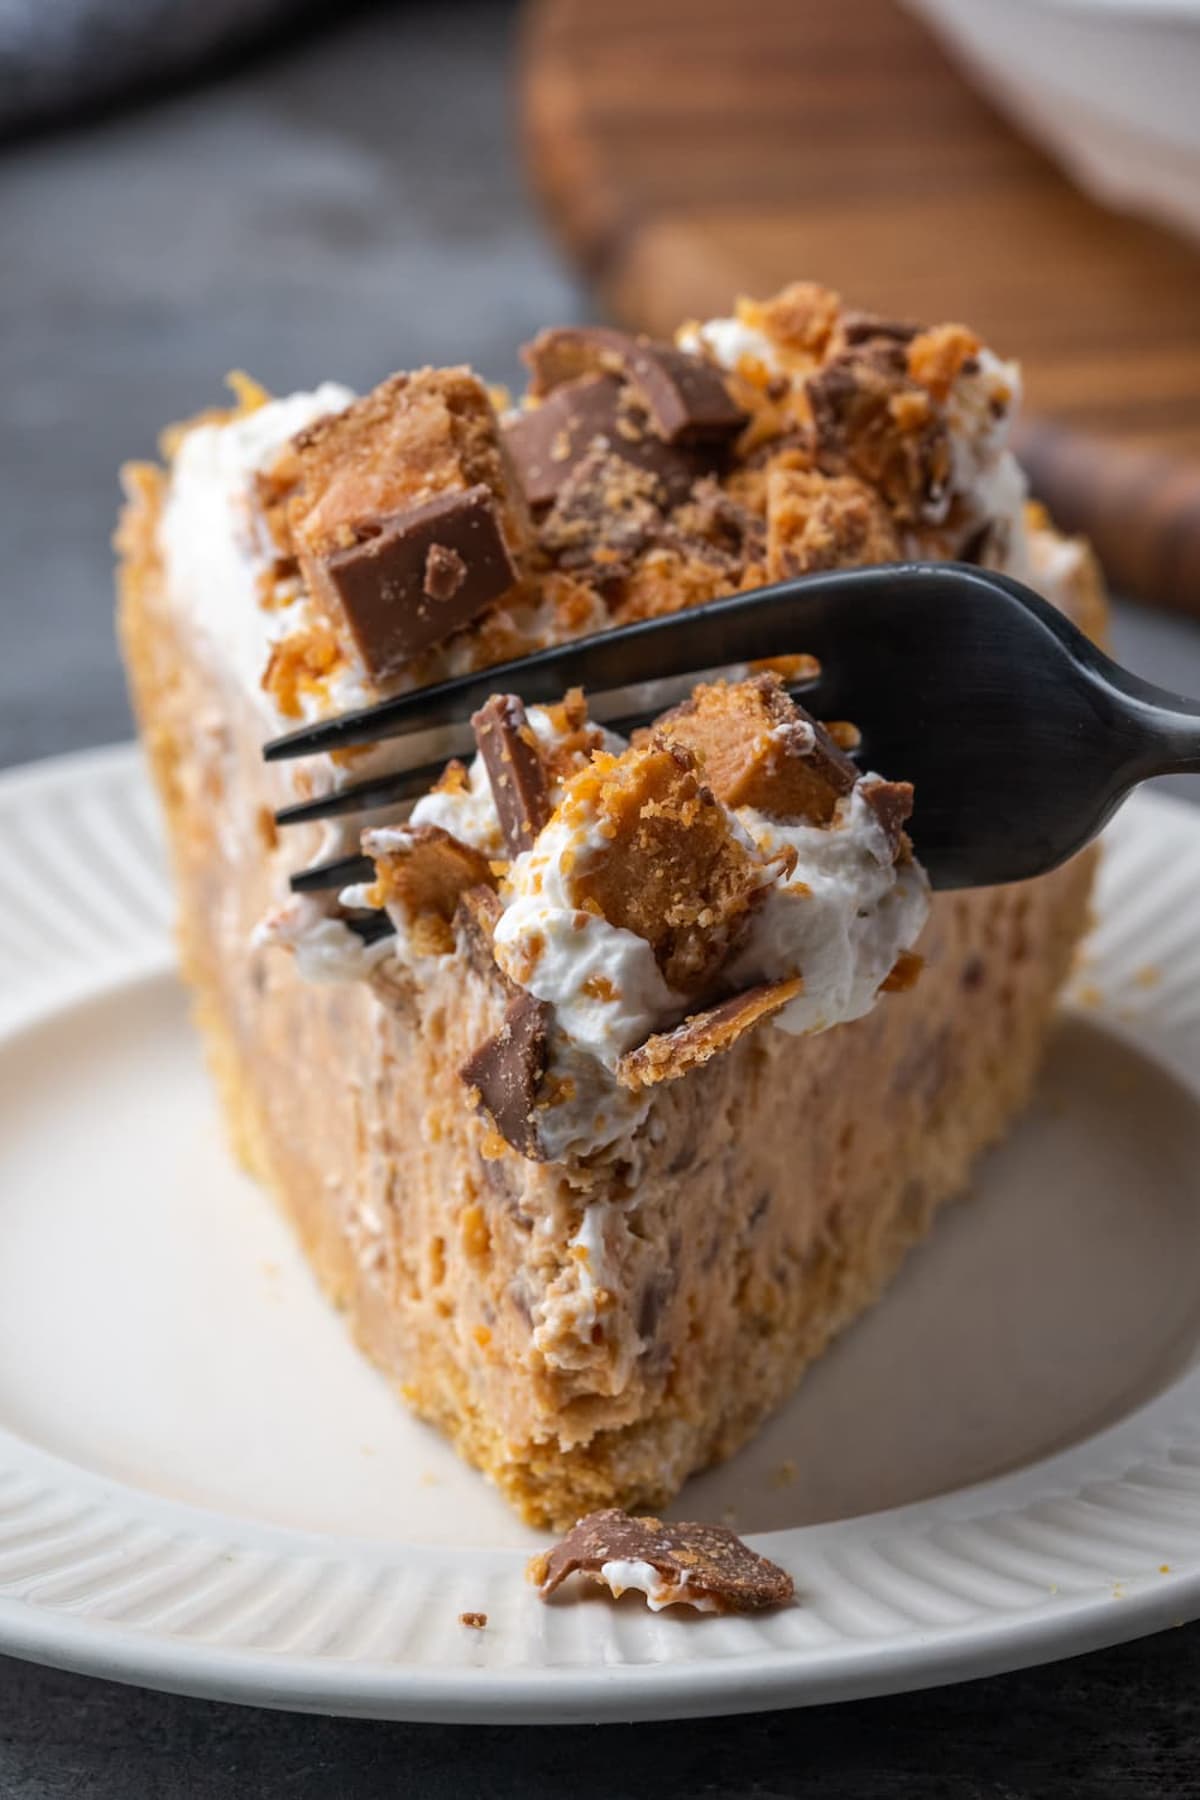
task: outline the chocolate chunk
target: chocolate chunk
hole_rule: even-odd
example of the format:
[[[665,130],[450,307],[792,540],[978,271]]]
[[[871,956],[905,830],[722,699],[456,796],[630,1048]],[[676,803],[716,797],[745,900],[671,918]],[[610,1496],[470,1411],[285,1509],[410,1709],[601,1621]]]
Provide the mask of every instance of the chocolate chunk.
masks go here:
[[[753,1611],[784,1603],[794,1598],[794,1581],[788,1573],[753,1551],[728,1528],[701,1523],[664,1522],[652,1517],[635,1517],[615,1508],[595,1512],[581,1519],[554,1548],[531,1561],[527,1573],[548,1599],[568,1576],[578,1571],[604,1583],[619,1594],[615,1571],[607,1581],[601,1570],[609,1563],[643,1563],[660,1577],[650,1597],[658,1606],[680,1600],[724,1611]]]
[[[921,327],[917,324],[889,319],[863,311],[852,310],[842,314],[841,331],[846,345],[857,346],[875,339],[888,339],[901,344],[906,344],[919,335]]]
[[[518,573],[506,544],[490,489],[480,484],[375,520],[360,529],[360,540],[323,555],[318,564],[325,603],[335,605],[344,617],[368,672],[379,678],[395,673],[416,654],[438,643],[469,622],[513,585]]]
[[[746,415],[731,398],[722,372],[707,360],[666,343],[604,327],[569,327],[543,331],[523,352],[533,376],[531,394],[542,396],[586,374],[611,373],[621,376],[642,398],[657,434],[669,444],[729,439],[746,424]]]
[[[540,1156],[534,1107],[547,1062],[551,1006],[520,989],[509,1003],[501,1029],[476,1050],[460,1068],[459,1075],[482,1108],[489,1114],[498,1132],[515,1150],[532,1159]]]
[[[684,497],[695,480],[712,469],[721,447],[714,445],[696,447],[669,444],[651,428],[645,409],[632,402],[629,390],[617,375],[589,375],[556,387],[538,406],[525,410],[504,422],[504,442],[514,462],[528,503],[535,508],[553,502],[574,470],[597,448],[649,473],[660,487],[660,501],[668,505]]]
[[[472,716],[471,725],[487,772],[502,833],[511,858],[530,848],[550,815],[549,785],[534,734],[520,699],[512,695],[495,695]]]
[[[617,1064],[618,1079],[626,1088],[641,1089],[684,1076],[734,1045],[749,1029],[775,1014],[803,991],[803,979],[796,978],[761,984],[690,1017],[670,1032],[655,1034],[620,1058]]]
[[[469,965],[481,979],[498,984],[510,999],[518,990],[495,962],[493,944],[495,928],[504,907],[493,887],[481,885],[469,889],[461,895],[454,915],[453,926],[457,946]]]
[[[904,346],[896,341],[875,339],[831,359],[805,383],[813,420],[817,464],[823,472],[834,475],[852,473],[877,490],[900,523],[917,523],[941,517],[952,471],[947,423],[933,407],[928,392],[909,377]]]
[[[872,808],[887,837],[892,860],[895,861],[907,842],[904,826],[912,814],[914,793],[913,784],[906,782],[894,782],[876,778],[861,783],[862,796]]]
[[[666,522],[653,476],[597,444],[569,475],[539,530],[539,543],[559,568],[579,574],[603,589],[627,577],[638,557],[661,537]]]

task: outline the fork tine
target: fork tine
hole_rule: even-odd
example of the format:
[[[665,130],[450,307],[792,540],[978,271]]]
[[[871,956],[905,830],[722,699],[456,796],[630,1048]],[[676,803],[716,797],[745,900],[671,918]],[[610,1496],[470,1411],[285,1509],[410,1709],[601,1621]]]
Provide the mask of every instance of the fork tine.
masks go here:
[[[954,565],[886,565],[875,568],[823,573],[735,595],[676,613],[582,638],[474,673],[419,689],[279,737],[265,745],[264,758],[271,761],[366,744],[465,721],[494,692],[513,691],[528,703],[553,703],[575,684],[596,692],[805,650],[823,662],[854,627],[854,605],[873,610],[882,591],[892,592],[917,582],[927,585]]]
[[[375,879],[375,862],[366,855],[352,854],[314,865],[291,876],[290,885],[292,892],[303,893],[333,889]]]
[[[370,811],[418,798],[429,790],[441,775],[449,757],[439,761],[350,784],[329,794],[282,808],[275,815],[275,823],[280,826],[311,822]],[[625,737],[650,724],[659,717],[662,709],[657,707],[603,721],[605,728]],[[292,878],[293,890],[306,891],[296,885],[305,880],[306,887],[317,888],[334,884],[323,880],[306,881],[306,877],[321,875],[322,865]],[[809,695],[816,682],[801,682],[788,686],[792,698]],[[323,866],[330,871],[338,865],[330,864]]]
[[[394,934],[395,927],[388,915],[381,911],[366,914],[360,917],[348,918],[343,921],[348,928],[357,935],[365,947]]]
[[[308,801],[294,803],[279,810],[274,821],[281,826],[337,817],[400,803],[418,797],[429,790],[445,769],[448,757],[416,768],[370,778]]]

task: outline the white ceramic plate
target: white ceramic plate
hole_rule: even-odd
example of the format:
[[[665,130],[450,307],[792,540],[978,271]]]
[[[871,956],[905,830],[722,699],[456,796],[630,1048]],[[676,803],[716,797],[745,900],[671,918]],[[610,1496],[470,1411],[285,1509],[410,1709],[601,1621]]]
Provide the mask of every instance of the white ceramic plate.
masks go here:
[[[435,1436],[409,1418],[346,1341],[270,1205],[229,1163],[169,955],[168,900],[152,806],[135,752],[119,750],[18,771],[0,783],[0,1651],[153,1686],[288,1707],[421,1719],[570,1721],[730,1712],[896,1690],[1028,1664],[1126,1638],[1200,1613],[1200,811],[1143,796],[1118,819],[1104,867],[1100,924],[1030,1116],[980,1172],[975,1195],[950,1210],[880,1307],[833,1349],[748,1453],[691,1485],[677,1511],[733,1521],[796,1576],[799,1604],[759,1620],[648,1614],[635,1596],[543,1606],[522,1576],[536,1539]],[[486,1631],[461,1626],[461,1611],[487,1612]]]

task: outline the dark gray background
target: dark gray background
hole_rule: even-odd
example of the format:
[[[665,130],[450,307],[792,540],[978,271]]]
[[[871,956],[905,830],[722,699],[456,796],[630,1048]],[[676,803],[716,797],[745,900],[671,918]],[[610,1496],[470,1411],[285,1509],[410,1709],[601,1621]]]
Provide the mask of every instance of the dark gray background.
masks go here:
[[[365,387],[394,366],[468,359],[494,380],[516,378],[515,345],[545,322],[586,314],[587,303],[545,242],[519,181],[506,107],[511,8],[475,4],[353,12],[342,27],[123,115],[6,148],[0,165],[0,765],[128,736],[131,731],[112,637],[109,547],[120,460],[150,454],[160,425],[214,400],[223,370],[242,365],[278,391],[331,375]],[[136,1692],[0,1660],[0,1800],[158,1800],[419,1796],[790,1796],[967,1800],[1200,1794],[1200,1627],[1066,1664],[926,1695],[733,1722],[537,1731],[390,1726],[299,1718]],[[1117,621],[1120,653],[1146,676],[1200,693],[1200,636],[1178,623],[1125,608]]]

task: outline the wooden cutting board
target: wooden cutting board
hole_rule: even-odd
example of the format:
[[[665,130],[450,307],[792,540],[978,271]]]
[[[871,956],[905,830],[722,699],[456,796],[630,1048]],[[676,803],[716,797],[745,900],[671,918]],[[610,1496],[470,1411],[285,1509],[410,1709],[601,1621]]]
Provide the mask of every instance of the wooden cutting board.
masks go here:
[[[964,319],[1025,367],[1027,419],[1020,447],[1037,489],[1066,528],[1091,535],[1116,586],[1156,602],[1200,614],[1200,248],[1154,226],[1109,212],[1081,194],[970,87],[925,30],[890,0],[607,0],[528,0],[521,49],[520,106],[529,167],[557,230],[610,313],[621,322],[662,334],[684,317],[725,311],[738,291],[762,295],[801,275],[825,281],[862,306],[925,320]]]

